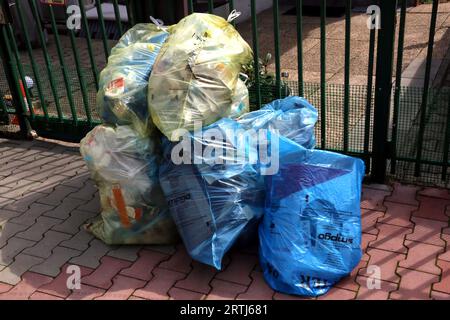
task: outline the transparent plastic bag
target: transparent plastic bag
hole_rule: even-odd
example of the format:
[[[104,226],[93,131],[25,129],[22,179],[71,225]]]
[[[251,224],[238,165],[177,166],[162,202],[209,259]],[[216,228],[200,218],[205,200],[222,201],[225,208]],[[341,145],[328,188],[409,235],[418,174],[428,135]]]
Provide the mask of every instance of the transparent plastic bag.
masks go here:
[[[265,212],[259,228],[260,254],[260,261],[266,281],[275,290],[290,294],[317,296],[325,293],[342,278],[351,273],[352,269],[358,264],[362,254],[360,246],[361,242],[361,224],[360,201],[364,164],[362,160],[340,154],[319,150],[309,150],[284,137],[279,137],[280,169],[277,174],[265,177],[267,190]]]
[[[252,50],[231,24],[221,17],[213,15],[200,13],[194,13],[184,18],[177,24],[169,28],[170,35],[160,51],[149,80],[149,87],[148,104],[153,122],[169,140],[176,141],[172,134],[175,130],[182,128],[190,131],[194,130],[194,122],[200,122],[204,127],[224,117],[238,115],[236,110],[231,110],[236,98],[248,95],[247,89],[239,81],[239,74],[243,65],[249,63],[252,58]],[[244,103],[248,106],[248,100]]]
[[[306,148],[312,149],[315,145],[314,127],[317,121],[318,115],[317,110],[304,98],[296,96],[291,96],[283,99],[276,100],[264,106],[259,110],[247,113],[238,118],[238,122],[245,128],[252,128],[256,130],[263,128],[268,129],[273,131],[277,130],[278,134],[290,139]]]
[[[163,144],[164,154],[164,160],[160,168],[160,181],[170,209],[171,214],[176,224],[187,250],[193,259],[212,266],[220,270],[223,257],[232,245],[241,238],[257,230],[258,222],[263,212],[265,191],[264,186],[264,181],[258,170],[257,164],[252,164],[243,157],[242,161],[231,156],[239,145],[244,145],[248,158],[256,156],[257,148],[244,142],[236,143],[243,136],[234,136],[240,128],[238,123],[230,119],[223,119],[203,129],[203,133],[209,130],[213,130],[221,136],[208,137],[194,133],[185,138],[178,144],[172,143],[165,139]],[[206,149],[212,146],[221,146],[225,153],[209,153]],[[183,142],[192,147],[191,152],[180,152],[180,147]],[[174,159],[181,153],[185,158],[184,164]],[[198,148],[200,152],[193,152],[194,148]]]
[[[91,130],[81,142],[80,151],[99,189],[102,209],[101,219],[87,226],[88,230],[107,244],[164,244],[176,242],[178,238],[177,231],[168,211],[167,205],[158,180],[158,165],[154,150],[154,145],[149,138],[140,136],[129,126],[119,126],[115,127],[100,125]]]
[[[132,125],[134,129],[142,135],[148,135],[151,129],[151,125],[147,122],[149,117],[147,102],[148,80],[157,56],[168,35],[166,31],[152,24],[137,24],[125,33],[116,45],[111,51],[107,65],[100,74],[99,83],[99,90],[97,96],[97,108],[104,123],[122,125]]]

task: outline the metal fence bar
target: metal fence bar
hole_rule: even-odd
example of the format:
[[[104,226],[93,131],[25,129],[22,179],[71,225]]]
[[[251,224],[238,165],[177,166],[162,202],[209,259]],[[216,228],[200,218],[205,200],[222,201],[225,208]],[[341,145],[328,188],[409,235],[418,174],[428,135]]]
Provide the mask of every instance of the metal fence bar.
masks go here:
[[[51,89],[53,96],[54,96],[55,104],[59,120],[62,121],[63,115],[55,82],[53,75],[52,64],[48,52],[45,40],[38,10],[37,9],[35,1],[30,1],[33,15],[38,29],[39,38],[45,61],[48,75]]]
[[[448,159],[449,148],[450,136],[450,92],[449,90],[448,99],[449,99],[448,104],[446,122],[445,132],[445,136],[443,148],[443,164],[442,168],[441,179],[442,181],[446,181],[447,179]]]
[[[387,137],[389,122],[389,117],[392,82],[393,57],[395,33],[397,0],[393,1],[380,1],[381,17],[381,28],[378,32],[378,41],[376,71],[376,83],[374,117],[373,140],[373,155],[372,178],[375,182],[383,183],[385,179],[387,162]]]
[[[395,88],[394,100],[393,113],[392,134],[391,141],[391,174],[395,174],[396,168],[397,141],[398,123],[398,117],[400,100],[401,84],[401,78],[403,62],[403,56],[404,40],[406,21],[406,16],[407,0],[402,0],[400,14],[400,20],[398,40],[397,57],[396,77]]]
[[[431,20],[429,32],[428,46],[427,50],[426,67],[425,74],[421,107],[420,112],[420,117],[419,132],[417,146],[417,150],[415,167],[414,174],[416,177],[420,176],[422,155],[423,149],[423,140],[425,128],[427,106],[428,104],[428,100],[430,81],[430,77],[431,65],[433,53],[434,40],[439,0],[434,0],[433,2]]]
[[[81,16],[82,25],[85,31],[86,40],[90,62],[95,83],[96,88],[97,92],[99,89],[98,70],[96,62],[93,54],[92,43],[89,27],[85,11],[85,9],[83,1],[79,1]]]
[[[276,92],[276,96],[279,100],[281,97],[281,73],[280,50],[280,42],[279,37],[280,39],[279,30],[279,5],[278,0],[273,0],[273,18],[274,30],[275,62],[275,66]]]
[[[31,65],[35,80],[39,98],[44,114],[45,118],[48,120],[49,117],[41,84],[41,80],[37,68],[34,57],[30,40],[27,29],[25,23],[21,6],[20,1],[16,1],[16,7],[19,18],[20,25],[21,25],[26,46]]]
[[[345,17],[345,56],[344,79],[344,116],[343,123],[344,121],[343,130],[343,134],[344,142],[343,140],[344,153],[347,153],[349,148],[349,108],[350,86],[350,57],[351,25],[351,14],[352,0],[346,0]]]
[[[260,81],[259,58],[258,32],[257,27],[257,22],[256,7],[255,0],[251,0],[251,6],[252,28],[252,38],[253,46],[254,60],[254,64],[255,86],[256,86],[255,90],[257,106],[260,107],[261,105],[261,100]]]
[[[70,82],[67,74],[66,65],[64,58],[64,54],[63,54],[59,37],[54,13],[53,6],[49,5],[49,11],[50,13],[52,30],[53,32],[58,55],[61,69],[65,85],[69,104],[73,121],[76,126],[78,121],[78,120],[71,89]]]
[[[214,4],[213,0],[208,0],[208,13],[212,14],[214,9]]]
[[[106,60],[107,62],[110,53],[110,49],[108,45],[108,42],[104,20],[103,13],[100,0],[95,0],[98,18],[99,20],[103,46],[104,48],[104,52]]]
[[[366,100],[364,134],[364,153],[365,155],[369,154],[370,135],[371,123],[372,98],[373,92],[373,75],[374,63],[375,49],[376,33],[376,29],[372,28],[370,31],[369,45],[368,68],[367,91]]]
[[[194,12],[193,0],[188,0],[188,13],[190,14]]]
[[[18,73],[20,78],[19,81],[22,95],[25,94],[24,100],[26,108],[30,113],[31,118],[34,118],[34,112],[32,104],[32,100],[30,94],[25,78],[25,73],[23,69],[22,63],[21,63],[18,49],[17,44],[15,40],[14,33],[10,24],[8,24],[6,29],[10,40],[10,44],[12,47],[12,51],[17,64]]]
[[[71,29],[69,29],[69,34],[72,50],[74,57],[76,68],[82,95],[84,108],[86,115],[88,123],[90,126],[92,123],[92,119],[88,96],[88,91],[86,86],[86,82],[84,76],[83,70],[82,70],[78,51],[75,39],[74,31]]]
[[[123,28],[121,20],[120,9],[119,10],[118,0],[113,0],[114,11],[116,22],[121,36],[122,34],[123,36]]]
[[[320,112],[321,134],[321,148],[326,150],[326,86],[326,0],[321,0],[320,7],[320,99]]]
[[[297,57],[298,69],[297,67],[298,73],[298,86],[299,96],[304,96],[304,91],[303,68],[303,23],[302,19],[303,13],[303,0],[296,0],[296,16],[297,38]]]

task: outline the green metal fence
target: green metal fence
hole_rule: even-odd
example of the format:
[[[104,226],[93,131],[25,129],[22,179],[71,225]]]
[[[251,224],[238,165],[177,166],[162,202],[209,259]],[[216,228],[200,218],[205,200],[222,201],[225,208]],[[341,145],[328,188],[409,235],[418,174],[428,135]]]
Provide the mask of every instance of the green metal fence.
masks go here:
[[[433,0],[425,77],[423,88],[402,87],[401,79],[406,18],[407,0],[378,2],[381,12],[381,30],[365,28],[369,41],[367,56],[367,82],[363,85],[351,85],[351,44],[352,26],[351,21],[352,0],[345,0],[344,75],[343,84],[330,84],[326,82],[327,67],[327,0],[317,1],[320,6],[320,79],[318,83],[305,82],[304,50],[302,41],[304,32],[303,0],[296,0],[297,70],[298,81],[288,81],[282,77],[280,43],[284,40],[280,33],[280,6],[278,0],[274,0],[272,9],[273,29],[274,77],[269,81],[265,79],[258,60],[261,55],[256,0],[249,0],[251,15],[251,31],[254,60],[250,97],[253,110],[277,98],[295,94],[305,96],[319,110],[319,121],[315,129],[319,148],[350,154],[364,159],[368,173],[374,181],[383,182],[387,176],[403,180],[446,185],[448,181],[449,123],[449,91],[430,88],[430,73],[439,0]],[[105,21],[102,6],[106,1],[95,0],[98,19],[96,26],[99,36],[91,37],[92,21],[87,20],[85,4],[80,0],[81,30],[71,30],[58,24],[53,6],[48,6],[50,17],[48,21],[42,21],[37,1],[15,1],[15,8],[8,8],[7,0],[0,0],[2,11],[0,22],[0,47],[3,69],[0,73],[0,132],[6,118],[14,116],[25,136],[31,128],[42,136],[77,141],[100,121],[95,104],[99,73],[106,64],[110,51],[115,42],[109,35],[110,24]],[[130,25],[140,22],[147,22],[161,4],[156,1],[126,0],[128,24],[122,22],[119,7],[123,1],[111,0],[115,17],[115,32],[122,35]],[[30,10],[38,35],[39,48],[34,47],[28,32],[24,32],[24,50],[19,50],[13,25],[27,31],[26,10]],[[170,20],[175,19],[175,1],[167,1],[165,12],[170,13]],[[185,4],[186,15],[200,6],[196,1],[187,0]],[[26,75],[34,79],[35,85],[31,90],[26,87]],[[8,14],[9,9],[17,10],[18,21],[13,21]],[[208,0],[207,11],[213,12],[216,2]],[[235,1],[228,0],[228,8],[230,12],[235,8]],[[4,100],[8,92],[12,102]],[[47,43],[47,35],[50,40],[52,48]],[[400,32],[396,36],[396,23]],[[397,56],[393,56],[397,44]]]

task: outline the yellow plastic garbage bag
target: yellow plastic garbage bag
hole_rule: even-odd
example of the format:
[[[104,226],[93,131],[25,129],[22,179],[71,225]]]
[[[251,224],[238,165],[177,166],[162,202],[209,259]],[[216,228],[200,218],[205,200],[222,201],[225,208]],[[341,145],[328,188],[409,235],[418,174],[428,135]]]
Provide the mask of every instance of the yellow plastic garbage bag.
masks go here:
[[[153,67],[148,86],[148,104],[151,116],[154,123],[166,137],[173,141],[177,141],[179,134],[171,135],[179,128],[194,130],[194,123],[201,123],[204,127],[224,117],[237,116],[236,109],[232,107],[237,99],[243,101],[239,115],[248,108],[247,89],[238,79],[243,65],[248,64],[252,59],[252,50],[235,29],[228,21],[221,17],[209,14],[195,13],[184,18],[177,24],[168,28],[170,34],[162,47]]]
[[[80,151],[99,189],[102,210],[101,219],[91,224],[87,225],[87,229],[107,244],[167,244],[176,242],[178,238],[176,228],[170,216],[167,206],[166,201],[159,183],[157,158],[154,151],[154,145],[149,137],[143,137],[139,135],[129,126],[119,126],[115,127],[100,125],[91,130],[81,142]]]

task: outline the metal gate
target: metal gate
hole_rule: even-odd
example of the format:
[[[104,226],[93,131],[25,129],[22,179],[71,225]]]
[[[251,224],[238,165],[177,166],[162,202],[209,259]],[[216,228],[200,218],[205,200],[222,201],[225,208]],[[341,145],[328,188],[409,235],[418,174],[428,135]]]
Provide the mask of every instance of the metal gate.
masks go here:
[[[280,34],[281,15],[279,0],[272,0],[272,30],[274,69],[273,75],[266,72],[261,50],[260,32],[256,0],[247,0],[250,10],[250,37],[254,52],[254,63],[250,75],[250,97],[252,108],[258,108],[265,103],[290,94],[305,96],[319,110],[319,121],[316,127],[317,147],[352,155],[362,158],[372,179],[379,182],[385,181],[386,175],[401,179],[443,184],[447,183],[449,121],[448,112],[448,90],[429,89],[438,1],[434,0],[430,17],[429,34],[424,83],[421,88],[402,86],[402,61],[408,0],[390,1],[373,1],[379,5],[381,28],[360,30],[369,40],[368,50],[364,53],[367,64],[367,79],[363,85],[351,85],[352,27],[352,0],[344,0],[344,61],[343,84],[327,83],[327,50],[327,0],[318,0],[320,24],[320,73],[318,82],[305,82],[305,73],[303,38],[306,27],[302,0],[294,0],[297,64],[296,73],[297,81],[289,81],[282,72],[281,53],[283,38]],[[159,12],[170,13],[170,21],[176,21],[178,16],[203,9],[212,13],[225,4],[227,13],[236,8],[237,1],[176,1],[164,1],[164,9],[159,1],[79,0],[81,30],[68,29],[64,24],[68,17],[65,9],[55,5],[42,5],[38,0],[16,1],[14,6],[9,6],[7,0],[0,0],[0,44],[4,75],[0,73],[0,122],[13,115],[24,136],[32,129],[42,136],[72,141],[77,141],[100,121],[95,105],[99,73],[105,65],[110,51],[118,37],[137,22],[149,22],[149,16]],[[438,139],[439,143],[433,152],[429,151],[429,143]],[[35,26],[32,35],[27,27],[31,20]],[[433,125],[438,117],[440,127]],[[48,18],[43,18],[43,6]],[[29,87],[31,77],[34,87]]]

